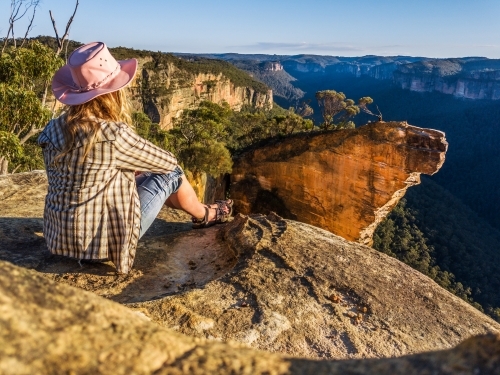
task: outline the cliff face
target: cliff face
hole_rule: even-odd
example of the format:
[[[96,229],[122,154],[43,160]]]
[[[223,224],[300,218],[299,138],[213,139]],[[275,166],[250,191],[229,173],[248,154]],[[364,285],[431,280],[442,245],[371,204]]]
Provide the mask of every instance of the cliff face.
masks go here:
[[[329,73],[333,72],[339,74],[347,74],[357,76],[355,77],[368,76],[380,80],[387,80],[392,79],[394,73],[402,62],[398,61],[391,62],[387,63],[381,63],[377,61],[377,64],[369,63],[341,62],[327,67],[325,71]]]
[[[435,91],[463,98],[472,99],[485,99],[496,100],[500,99],[500,70],[487,72],[465,72],[450,76],[444,76],[431,72],[421,72],[405,66],[394,72],[394,80],[401,88],[419,92],[430,92]]]
[[[294,71],[302,73],[340,73],[353,75],[357,77],[368,76],[378,79],[393,79],[393,73],[400,65],[409,63],[420,58],[405,57],[399,56],[394,57],[368,56],[355,58],[323,56],[297,57],[292,57],[282,59],[283,67],[293,75]]]
[[[433,60],[425,59],[415,62],[400,60],[385,62],[381,57],[380,60],[345,62],[341,62],[327,67],[328,71],[345,74],[350,74],[357,77],[366,76],[382,80],[392,80],[403,89],[419,92],[439,92],[462,98],[473,99],[485,99],[496,100],[500,99],[500,61],[483,59],[455,59]]]
[[[258,91],[251,87],[238,86],[221,73],[194,73],[178,67],[173,63],[162,64],[161,68],[155,67],[150,59],[142,59],[140,63],[140,69],[139,78],[136,82],[135,90],[137,99],[134,107],[143,107],[144,112],[150,117],[152,121],[160,124],[163,129],[171,129],[174,119],[179,117],[184,110],[197,108],[200,102],[207,100],[219,104],[224,101],[228,103],[233,110],[239,111],[244,105],[248,105],[259,108],[272,108],[273,100],[272,89],[265,92]]]
[[[313,73],[324,72],[325,70],[325,66],[321,64],[312,62],[299,62],[291,60],[292,61],[286,61],[282,62],[283,65],[286,70],[290,72],[295,71],[302,73]]]
[[[385,64],[377,65],[371,68],[367,73],[370,77],[380,80],[389,80],[393,78],[394,73],[402,63],[402,62],[397,61],[395,62],[387,63]]]
[[[265,62],[261,64],[264,71],[279,71],[283,70],[283,67],[279,61],[273,61],[269,62]]]
[[[404,194],[408,187],[419,183],[419,173],[432,174],[437,172],[443,163],[447,148],[444,133],[435,130],[418,128],[399,122],[380,123],[369,123],[361,128],[322,133],[300,134],[290,138],[275,140],[267,145],[247,152],[235,160],[231,177],[231,196],[235,202],[235,211],[243,213],[274,211],[285,217],[314,225],[330,231],[347,239],[371,245],[373,231]]]
[[[233,65],[247,72],[252,77],[273,88],[273,96],[284,98],[292,102],[297,102],[306,94],[301,90],[295,87],[292,82],[297,80],[286,72],[283,67],[279,62],[265,62],[258,64],[252,64],[247,61],[243,62],[235,61]]]

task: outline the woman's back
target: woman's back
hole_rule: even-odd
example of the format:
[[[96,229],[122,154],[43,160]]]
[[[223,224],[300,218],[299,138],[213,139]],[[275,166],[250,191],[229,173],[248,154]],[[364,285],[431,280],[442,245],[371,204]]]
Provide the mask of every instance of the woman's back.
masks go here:
[[[135,139],[131,142],[124,142],[123,133],[129,135],[126,125],[102,122],[99,138],[85,156],[85,142],[89,142],[82,131],[76,133],[74,146],[70,151],[59,157],[64,143],[61,127],[66,126],[63,116],[51,121],[39,137],[39,144],[43,147],[49,185],[45,208],[44,232],[49,248],[53,253],[81,259],[104,259],[109,258],[116,264],[118,269],[128,268],[128,263],[133,261],[130,257],[130,246],[134,249],[138,239],[139,231],[140,212],[133,170],[124,168],[122,149],[126,148],[128,143],[136,143]],[[124,263],[121,268],[118,263]]]

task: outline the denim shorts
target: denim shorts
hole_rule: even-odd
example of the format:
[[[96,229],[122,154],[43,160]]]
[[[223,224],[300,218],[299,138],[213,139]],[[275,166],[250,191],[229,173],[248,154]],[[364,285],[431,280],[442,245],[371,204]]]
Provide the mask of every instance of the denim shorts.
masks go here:
[[[178,165],[174,171],[164,174],[157,174],[146,172],[136,176],[136,181],[141,209],[141,225],[139,238],[141,238],[151,225],[169,196],[177,191],[182,183],[183,170]]]

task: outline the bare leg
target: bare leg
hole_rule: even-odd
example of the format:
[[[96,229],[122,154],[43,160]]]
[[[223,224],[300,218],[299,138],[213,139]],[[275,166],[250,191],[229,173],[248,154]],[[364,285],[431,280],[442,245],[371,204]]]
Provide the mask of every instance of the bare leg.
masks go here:
[[[208,223],[216,218],[218,204],[206,205],[200,203],[197,196],[189,182],[183,174],[182,177],[182,183],[178,190],[170,195],[165,202],[168,208],[182,209],[196,219],[205,219],[206,207],[210,208],[208,215]],[[226,207],[225,213],[229,213],[229,208]]]
[[[173,197],[173,194],[169,196],[166,201],[165,204],[167,207],[176,209],[180,209],[179,204],[176,198],[175,199],[171,198]]]
[[[200,203],[192,187],[184,175],[182,177],[182,183],[180,187],[177,192],[170,195],[165,204],[169,207],[183,210],[195,218],[204,218],[205,214],[205,204]],[[210,210],[209,215],[209,221],[215,217],[215,210]]]

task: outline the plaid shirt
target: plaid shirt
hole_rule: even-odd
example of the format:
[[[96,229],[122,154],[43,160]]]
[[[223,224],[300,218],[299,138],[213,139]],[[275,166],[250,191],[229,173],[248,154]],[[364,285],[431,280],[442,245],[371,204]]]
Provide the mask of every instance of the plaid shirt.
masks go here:
[[[134,174],[136,170],[158,173],[167,173],[175,169],[177,162],[176,158],[170,153],[157,147],[139,136],[124,123],[101,122],[101,137],[84,159],[84,134],[79,132],[75,139],[75,148],[58,160],[54,160],[63,148],[64,140],[61,127],[65,126],[64,115],[49,122],[39,137],[38,142],[43,149],[44,159],[48,177],[48,193],[46,197],[44,215],[44,234],[49,249],[52,253],[80,259],[110,259],[120,273],[128,273],[133,263],[139,235],[141,212]]]

